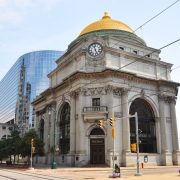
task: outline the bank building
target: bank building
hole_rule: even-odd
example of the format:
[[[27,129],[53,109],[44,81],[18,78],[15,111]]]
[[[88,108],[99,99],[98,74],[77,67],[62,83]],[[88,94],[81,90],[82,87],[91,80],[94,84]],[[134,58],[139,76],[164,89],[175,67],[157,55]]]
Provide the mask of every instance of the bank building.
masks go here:
[[[148,157],[148,163],[154,165],[180,165],[180,159],[176,114],[175,107],[178,90],[180,84],[172,81],[170,75],[172,64],[165,62],[159,58],[160,50],[152,48],[147,46],[144,40],[137,36],[130,27],[122,22],[112,19],[106,11],[103,18],[85,27],[77,38],[69,44],[66,52],[56,61],[57,67],[48,76],[50,83],[49,88],[39,95],[33,102],[36,113],[36,130],[45,144],[45,157],[36,157],[35,163],[42,163],[51,164],[52,160],[52,149],[56,149],[55,158],[56,163],[62,166],[81,166],[101,164],[106,164],[110,166],[114,163],[124,166],[136,166],[136,153],[132,152],[132,147],[136,142],[136,134],[135,117],[129,117],[137,112],[138,124],[140,161],[143,161],[144,156]],[[112,127],[109,122],[112,117],[115,133],[112,137]]]

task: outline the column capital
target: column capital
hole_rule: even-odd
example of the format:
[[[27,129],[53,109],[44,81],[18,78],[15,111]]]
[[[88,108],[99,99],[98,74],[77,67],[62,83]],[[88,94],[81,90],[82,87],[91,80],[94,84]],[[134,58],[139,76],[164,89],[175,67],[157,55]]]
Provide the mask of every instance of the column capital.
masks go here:
[[[177,97],[175,96],[163,94],[159,94],[158,96],[159,100],[170,103],[172,102],[176,103],[176,101]]]
[[[126,88],[125,87],[121,88],[122,95],[123,94],[125,94],[129,92],[130,90],[130,88]]]

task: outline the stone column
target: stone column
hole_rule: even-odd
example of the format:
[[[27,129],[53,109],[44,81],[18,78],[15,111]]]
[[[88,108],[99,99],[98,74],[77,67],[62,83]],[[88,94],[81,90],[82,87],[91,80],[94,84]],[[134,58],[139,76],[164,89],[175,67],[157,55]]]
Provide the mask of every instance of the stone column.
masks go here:
[[[76,119],[75,115],[76,117],[76,111],[75,107],[76,109],[75,93],[71,93],[70,100],[71,111],[70,112],[70,153],[73,154],[75,153],[75,150],[76,146],[75,148],[76,140],[76,134],[75,129],[76,131],[75,127],[76,129],[76,124],[75,119],[76,121],[75,117]]]
[[[130,144],[130,129],[129,116],[128,99],[128,89],[124,89],[126,88],[122,89],[122,113],[123,117],[122,122],[122,138],[123,142],[122,157],[123,155],[122,161],[122,165],[125,166],[131,166],[132,164],[131,158],[130,155],[131,157]]]
[[[167,97],[162,95],[159,95],[159,106],[160,122],[160,130],[159,134],[160,132],[161,142],[161,164],[164,165],[172,165],[172,155],[169,153],[167,145],[167,128],[166,121],[165,112],[164,108],[165,102],[167,99]]]
[[[82,163],[86,163],[87,156],[85,144],[85,128],[82,114],[83,108],[83,90],[80,89],[76,98],[76,113],[78,117],[77,116],[76,125],[76,155],[75,166],[80,166],[85,165]]]
[[[76,145],[76,96],[75,92],[72,92],[70,95],[70,108],[71,106],[70,115],[70,152],[71,162],[71,166],[74,166],[75,165],[75,161]]]
[[[176,102],[176,98],[174,97],[172,97],[170,103],[170,110],[172,126],[171,125],[172,129],[172,137],[173,153],[173,164],[176,165],[180,165],[180,155],[179,148],[178,135],[177,126],[176,113],[175,106]]]
[[[110,167],[113,167],[113,157],[114,143],[112,137],[112,128],[109,124],[109,120],[107,123],[108,123],[107,126],[107,153],[109,157],[106,158],[109,159],[109,163]],[[114,107],[113,109],[114,104],[113,89],[113,87],[109,85],[110,86],[106,86],[107,97],[108,105],[108,118],[114,118]]]

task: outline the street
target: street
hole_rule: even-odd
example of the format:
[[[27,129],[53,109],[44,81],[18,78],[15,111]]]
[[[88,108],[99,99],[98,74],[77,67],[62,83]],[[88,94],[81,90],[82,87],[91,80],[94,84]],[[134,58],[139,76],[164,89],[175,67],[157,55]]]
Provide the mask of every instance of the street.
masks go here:
[[[58,180],[56,179],[63,180],[88,180],[95,179],[100,180],[111,179],[113,178],[109,178],[109,175],[112,175],[112,169],[110,168],[58,168],[58,169],[40,168],[38,167],[33,170],[25,169],[12,169],[0,168],[0,180],[9,180],[7,179],[16,180],[38,180],[42,179],[51,180]],[[121,167],[121,179],[125,179],[136,180],[136,179],[143,180],[157,179],[160,180],[173,180],[180,179],[179,171],[180,167],[176,166],[166,167],[162,167],[157,166],[159,167],[147,167],[143,169],[141,169],[142,175],[143,176],[134,176],[136,169],[135,167],[127,168],[123,167],[122,169]]]

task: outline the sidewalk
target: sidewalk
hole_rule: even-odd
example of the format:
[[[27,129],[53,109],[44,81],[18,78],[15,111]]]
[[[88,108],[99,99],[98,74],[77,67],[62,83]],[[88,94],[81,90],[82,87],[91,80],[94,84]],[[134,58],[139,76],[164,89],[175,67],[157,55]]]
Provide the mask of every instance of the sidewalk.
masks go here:
[[[58,177],[61,179],[71,179],[73,180],[96,179],[100,180],[113,179],[108,177],[113,174],[112,173],[112,168],[89,168],[85,167],[87,168],[65,168],[49,169],[51,168],[42,169],[38,168],[37,170],[35,167],[34,173],[41,174],[53,177]],[[180,180],[180,176],[178,171],[180,168],[180,166],[149,166],[144,169],[140,169],[140,172],[142,172],[142,176],[133,176],[136,172],[136,167],[121,167],[121,179],[140,180],[153,180],[151,179],[157,180],[155,179],[162,180],[176,180],[176,179]]]

